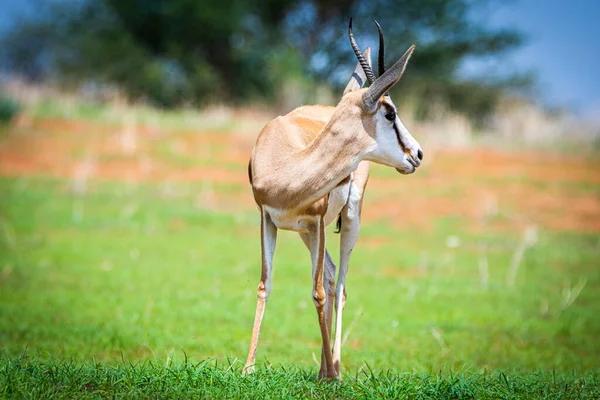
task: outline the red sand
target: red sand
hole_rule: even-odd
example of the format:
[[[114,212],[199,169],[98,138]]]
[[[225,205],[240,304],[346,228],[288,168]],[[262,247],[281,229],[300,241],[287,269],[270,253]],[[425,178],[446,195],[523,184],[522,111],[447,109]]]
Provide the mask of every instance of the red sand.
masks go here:
[[[573,155],[557,155],[532,151],[516,153],[484,148],[440,151],[428,155],[426,148],[424,166],[412,176],[383,177],[375,171],[369,182],[362,216],[366,222],[379,219],[391,220],[401,229],[430,229],[437,218],[457,216],[466,219],[473,231],[512,230],[530,225],[557,231],[575,231],[600,232],[600,200],[597,187],[600,183],[600,168],[595,160],[582,160]],[[139,126],[129,128],[132,133],[127,137],[124,126],[45,118],[23,121],[0,140],[0,176],[42,175],[70,179],[85,170],[91,179],[137,182],[192,182],[223,183],[248,187],[246,166],[254,138],[233,133],[176,131],[162,132],[155,128]],[[216,190],[198,201],[208,201],[210,208],[225,204],[226,209],[255,208],[249,188],[236,198]]]

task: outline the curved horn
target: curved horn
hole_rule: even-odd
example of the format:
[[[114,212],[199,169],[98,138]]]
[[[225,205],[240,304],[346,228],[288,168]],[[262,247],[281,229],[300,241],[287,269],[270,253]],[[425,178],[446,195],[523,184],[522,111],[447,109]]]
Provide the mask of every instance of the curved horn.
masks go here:
[[[379,39],[378,60],[378,72],[379,76],[382,76],[385,72],[385,58],[384,41],[384,37],[382,29],[379,23],[375,20],[373,20],[377,27],[379,35]]]
[[[375,81],[375,77],[373,72],[371,68],[359,48],[354,38],[352,31],[352,18],[350,18],[348,32],[349,38],[353,49],[355,53],[357,58],[363,69],[370,84],[372,85]]]
[[[344,95],[352,91],[360,89],[366,81],[366,75],[360,63],[357,63],[354,71],[343,93]],[[363,54],[369,65],[371,65],[370,58],[370,49],[371,48],[367,47]]]
[[[405,70],[408,61],[415,48],[414,43],[396,63],[374,82],[363,95],[363,105],[369,110],[373,110],[381,96],[399,81]]]

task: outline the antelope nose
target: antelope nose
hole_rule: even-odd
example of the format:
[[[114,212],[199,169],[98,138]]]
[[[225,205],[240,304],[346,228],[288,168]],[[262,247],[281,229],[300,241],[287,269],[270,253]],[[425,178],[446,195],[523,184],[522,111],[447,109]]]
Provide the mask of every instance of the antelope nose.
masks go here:
[[[417,153],[417,156],[419,160],[422,160],[423,158],[423,153],[421,149],[419,149]]]

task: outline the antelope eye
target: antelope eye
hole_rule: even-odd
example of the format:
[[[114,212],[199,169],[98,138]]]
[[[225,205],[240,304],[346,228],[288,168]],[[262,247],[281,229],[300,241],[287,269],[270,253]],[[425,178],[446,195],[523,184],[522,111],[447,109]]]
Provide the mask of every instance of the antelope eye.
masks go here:
[[[385,114],[386,119],[392,122],[395,121],[396,115],[395,111],[388,112],[390,113]]]

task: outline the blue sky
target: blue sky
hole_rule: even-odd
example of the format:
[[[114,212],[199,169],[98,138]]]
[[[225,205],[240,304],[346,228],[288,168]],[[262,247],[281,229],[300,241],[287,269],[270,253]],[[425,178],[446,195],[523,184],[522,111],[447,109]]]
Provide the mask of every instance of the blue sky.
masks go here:
[[[600,114],[600,4],[600,0],[514,0],[512,1],[497,1],[488,10],[487,21],[495,27],[513,27],[524,33],[528,39],[525,45],[507,55],[496,68],[502,68],[504,62],[508,71],[526,70],[537,72],[542,99],[551,104],[569,106],[585,115]],[[0,0],[0,31],[10,23],[12,12],[25,11],[32,2],[25,0]],[[474,63],[472,67],[476,69],[478,64]]]
[[[595,113],[600,115],[600,0],[516,0],[495,8],[490,17],[492,24],[496,26],[513,26],[525,33],[528,39],[525,45],[509,54],[507,58],[510,67],[533,70],[537,73],[544,98],[551,103],[568,105],[587,115]]]

